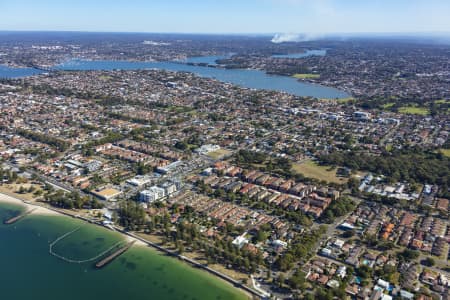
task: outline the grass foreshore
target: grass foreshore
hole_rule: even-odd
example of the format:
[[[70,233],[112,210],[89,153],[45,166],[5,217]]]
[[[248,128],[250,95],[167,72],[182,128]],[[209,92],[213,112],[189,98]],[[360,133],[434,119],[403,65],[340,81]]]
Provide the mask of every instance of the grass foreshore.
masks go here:
[[[32,211],[31,214],[47,216],[63,216],[76,218],[94,225],[110,230],[118,231],[127,240],[136,242],[135,246],[145,247],[149,246],[167,255],[178,259],[196,268],[204,270],[218,278],[227,284],[229,284],[238,289],[249,299],[257,299],[264,298],[265,295],[249,287],[244,285],[240,282],[223,273],[211,268],[206,265],[186,256],[178,254],[177,252],[169,249],[147,239],[141,234],[126,231],[118,226],[110,227],[94,221],[82,216],[75,211],[70,211],[62,209],[53,208],[42,203],[31,201],[27,199],[21,199],[11,193],[6,193],[3,189],[0,193],[0,202],[17,205],[25,208],[25,211]]]

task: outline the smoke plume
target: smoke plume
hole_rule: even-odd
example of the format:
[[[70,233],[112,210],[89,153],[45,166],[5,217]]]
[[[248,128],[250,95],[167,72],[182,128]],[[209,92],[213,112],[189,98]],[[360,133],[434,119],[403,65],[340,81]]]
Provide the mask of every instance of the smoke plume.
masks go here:
[[[317,40],[324,38],[324,34],[312,33],[304,34],[284,33],[280,33],[282,34],[277,34],[272,38],[271,42],[274,43],[295,42],[305,42]]]

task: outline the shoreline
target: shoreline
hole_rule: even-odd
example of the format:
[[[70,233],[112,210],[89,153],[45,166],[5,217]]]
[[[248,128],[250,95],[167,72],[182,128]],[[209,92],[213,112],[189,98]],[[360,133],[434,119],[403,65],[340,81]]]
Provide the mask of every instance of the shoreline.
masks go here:
[[[100,227],[117,232],[127,241],[135,241],[137,247],[150,248],[162,254],[175,258],[191,267],[205,271],[221,281],[239,290],[249,299],[254,299],[255,296],[262,300],[265,296],[253,289],[244,285],[230,277],[183,255],[180,255],[172,251],[139,236],[135,233],[126,231],[115,226],[107,226],[97,223],[78,215],[73,215],[59,210],[34,203],[0,192],[0,203],[4,203],[17,205],[23,207],[28,211],[33,210],[30,215],[51,216],[58,216],[75,218]]]
[[[29,203],[29,202],[20,199],[7,194],[3,193],[0,192],[0,202],[18,205],[25,208],[25,209],[29,211],[33,209],[34,210],[30,213],[33,215],[54,216],[60,215],[62,214],[58,212],[39,205]]]

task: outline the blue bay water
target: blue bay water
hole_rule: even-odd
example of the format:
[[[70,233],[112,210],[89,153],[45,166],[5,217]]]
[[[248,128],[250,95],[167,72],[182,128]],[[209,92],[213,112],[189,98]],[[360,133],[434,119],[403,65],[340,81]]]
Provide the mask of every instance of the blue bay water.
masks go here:
[[[195,64],[201,63],[211,65],[217,65],[217,62],[215,61],[231,57],[231,53],[230,55],[224,56],[206,56],[194,57],[190,57],[183,61],[180,62],[189,63],[197,63]]]
[[[211,78],[249,88],[256,89],[262,89],[280,91],[299,96],[308,96],[320,98],[345,98],[349,96],[346,92],[334,88],[308,83],[299,82],[297,79],[285,76],[271,75],[259,70],[239,69],[228,69],[189,65],[175,62],[142,62],[120,61],[98,61],[72,60],[56,67],[60,70],[75,70],[79,71],[96,70],[117,70],[162,69],[164,70],[190,72],[202,77]],[[209,60],[205,57],[204,62]]]
[[[37,69],[31,68],[13,68],[2,65],[0,65],[0,78],[18,78],[30,76],[40,74],[44,72],[42,71]]]
[[[311,56],[325,56],[327,52],[327,50],[323,49],[319,49],[321,50],[308,50],[302,53],[284,54],[273,55],[272,57],[277,58],[295,58],[295,59],[308,57]]]
[[[159,69],[173,71],[191,72],[201,77],[210,78],[248,88],[270,90],[284,92],[298,96],[308,96],[327,99],[342,98],[348,98],[349,94],[338,89],[305,82],[301,82],[294,78],[285,76],[271,75],[259,70],[237,69],[229,69],[189,65],[185,63],[203,63],[214,65],[216,60],[226,56],[206,56],[204,57],[195,57],[189,58],[183,62],[137,62],[133,61],[83,60],[71,60],[59,65],[54,68],[57,70],[76,71],[99,70],[128,70]],[[29,76],[45,72],[35,69],[17,69],[0,66],[0,78],[6,77],[13,78]],[[274,55],[274,57],[285,57],[300,58],[313,55],[325,55],[327,50],[310,50],[304,53],[283,55]]]

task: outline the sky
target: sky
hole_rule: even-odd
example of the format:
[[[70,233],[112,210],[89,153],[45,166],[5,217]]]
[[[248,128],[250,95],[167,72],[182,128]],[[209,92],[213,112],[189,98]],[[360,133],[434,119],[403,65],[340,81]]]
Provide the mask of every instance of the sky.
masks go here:
[[[450,0],[126,0],[0,0],[0,30],[99,31],[128,32],[210,33],[300,33],[314,35],[336,33],[414,33],[429,32],[446,33],[450,32]]]

